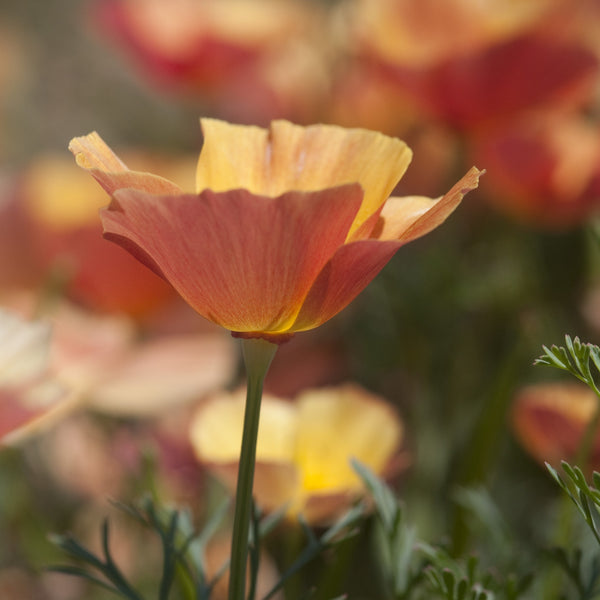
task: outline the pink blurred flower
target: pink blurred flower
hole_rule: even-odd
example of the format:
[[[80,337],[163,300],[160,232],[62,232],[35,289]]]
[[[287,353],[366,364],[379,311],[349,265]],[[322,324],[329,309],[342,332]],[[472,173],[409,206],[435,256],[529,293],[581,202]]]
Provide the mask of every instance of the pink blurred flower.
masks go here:
[[[44,307],[44,318],[52,324],[53,336],[48,348],[48,364],[56,380],[79,394],[85,407],[113,415],[147,417],[170,411],[176,406],[200,399],[205,394],[220,388],[228,383],[235,370],[237,355],[230,337],[216,327],[209,326],[203,331],[182,334],[146,329],[143,333],[132,319],[122,316],[96,314],[64,301]],[[34,311],[36,299],[32,294],[5,296],[4,301],[26,315]]]
[[[6,444],[15,443],[32,433],[50,425],[74,408],[79,397],[71,390],[54,378],[49,369],[49,358],[51,329],[48,323],[37,321],[27,321],[12,313],[0,308],[0,442]]]

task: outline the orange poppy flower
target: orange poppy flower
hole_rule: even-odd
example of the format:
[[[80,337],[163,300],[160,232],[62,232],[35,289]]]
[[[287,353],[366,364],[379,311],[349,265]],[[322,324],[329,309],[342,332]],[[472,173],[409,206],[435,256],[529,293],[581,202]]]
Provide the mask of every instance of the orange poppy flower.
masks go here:
[[[169,92],[179,91],[194,95],[221,115],[226,114],[238,120],[267,122],[276,115],[305,120],[317,112],[328,87],[331,35],[324,35],[325,13],[314,3],[290,0],[97,0],[92,6],[92,18],[104,34],[122,49],[151,81]]]
[[[486,164],[488,176],[491,180],[489,199],[501,210],[531,225],[560,229],[574,226],[598,212],[600,203],[600,130],[596,125],[577,115],[554,113],[517,121],[511,125],[488,131],[471,139],[472,156]]]
[[[455,128],[469,132],[528,113],[533,109],[554,107],[570,108],[588,104],[593,97],[599,65],[597,53],[587,39],[590,27],[585,21],[598,19],[591,11],[587,20],[578,14],[583,7],[559,0],[541,0],[537,2],[478,2],[471,0],[454,0],[441,4],[433,0],[426,0],[416,3],[409,0],[354,0],[350,4],[354,38],[361,54],[371,59],[387,76],[424,116],[441,120]]]
[[[364,289],[401,246],[425,234],[441,224],[468,192],[477,186],[480,171],[473,167],[445,196],[435,199],[414,196],[401,198],[387,198],[410,163],[411,151],[403,142],[375,132],[322,125],[303,127],[284,121],[273,121],[269,129],[231,124],[203,118],[204,144],[197,167],[196,194],[184,194],[176,184],[152,174],[130,171],[96,133],[72,140],[70,147],[79,165],[89,170],[113,199],[109,207],[101,212],[105,237],[119,244],[171,284],[199,314],[243,337],[258,337],[279,342],[296,332],[316,328],[339,312]]]
[[[539,462],[547,462],[557,467],[562,460],[573,461],[576,457],[587,426],[592,419],[598,403],[598,399],[592,390],[583,384],[570,383],[547,383],[528,386],[519,392],[516,398],[512,413],[513,430],[523,447]],[[600,436],[596,435],[589,455],[589,467],[596,470],[600,467]]]

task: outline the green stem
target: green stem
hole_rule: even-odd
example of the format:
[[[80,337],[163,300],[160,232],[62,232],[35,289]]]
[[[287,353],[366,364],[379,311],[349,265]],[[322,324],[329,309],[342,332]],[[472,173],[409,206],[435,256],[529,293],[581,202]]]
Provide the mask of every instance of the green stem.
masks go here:
[[[514,392],[515,383],[518,379],[522,363],[522,345],[520,341],[509,353],[496,378],[490,391],[487,395],[489,399],[478,420],[468,447],[468,452],[459,468],[458,485],[470,487],[486,482],[489,478],[493,463],[497,456],[505,429],[506,418]],[[468,526],[468,509],[458,504],[453,515],[452,530],[452,551],[458,557],[468,549],[470,533]]]
[[[231,554],[229,585],[229,600],[245,600],[246,567],[247,563],[249,529],[252,506],[252,494],[260,409],[264,379],[278,346],[259,337],[251,339],[242,339],[242,349],[247,375],[247,393],[237,485]]]

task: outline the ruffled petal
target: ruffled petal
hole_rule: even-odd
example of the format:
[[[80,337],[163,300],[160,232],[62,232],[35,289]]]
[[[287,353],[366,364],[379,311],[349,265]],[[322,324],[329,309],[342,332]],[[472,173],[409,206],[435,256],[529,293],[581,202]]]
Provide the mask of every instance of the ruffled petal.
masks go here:
[[[477,187],[478,179],[482,172],[473,167],[445,196],[438,200],[410,197],[406,203],[403,198],[393,199],[391,208],[387,210],[387,202],[381,211],[380,220],[372,232],[372,239],[355,241],[341,246],[321,272],[312,287],[292,328],[293,331],[307,330],[318,326],[334,316],[344,308],[362,291],[387,263],[401,246],[429,232],[441,224],[456,207],[467,192]]]
[[[112,195],[116,190],[124,188],[132,188],[155,194],[182,194],[181,188],[167,179],[148,173],[133,171],[129,170],[126,166],[109,147],[95,131],[87,135],[72,139],[69,145],[69,150],[74,154],[77,164],[81,167],[89,171],[108,194]]]
[[[474,167],[446,194],[437,199],[415,196],[389,198],[383,207],[379,221],[371,234],[373,238],[384,240],[399,240],[405,243],[421,237],[439,226],[455,209],[467,193],[477,187],[479,178],[483,172]]]
[[[260,195],[277,196],[288,190],[313,191],[355,182],[359,183],[365,191],[363,202],[350,231],[350,235],[382,205],[404,173],[412,157],[412,152],[401,140],[363,129],[350,129],[329,125],[298,126],[283,120],[273,121],[269,130],[252,126],[232,125],[226,122],[202,118],[201,122],[205,140],[197,167],[197,192],[207,188],[219,191],[243,188]]]
[[[362,200],[362,188],[354,184],[315,192],[288,192],[277,198],[258,197],[242,189],[217,194],[209,189],[198,195],[157,196],[134,190],[118,190],[110,207],[101,212],[106,237],[119,244],[166,279],[196,311],[210,320],[232,331],[277,333],[288,331],[293,323],[305,297],[321,270],[345,239]]]

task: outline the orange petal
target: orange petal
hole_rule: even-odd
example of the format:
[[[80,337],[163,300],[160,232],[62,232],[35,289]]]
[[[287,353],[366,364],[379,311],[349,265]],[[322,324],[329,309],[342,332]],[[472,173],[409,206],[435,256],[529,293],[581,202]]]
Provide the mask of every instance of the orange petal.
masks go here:
[[[314,328],[331,318],[351,302],[379,272],[401,246],[427,233],[441,224],[460,202],[465,194],[476,187],[481,172],[474,167],[444,196],[438,200],[428,200],[413,197],[408,200],[408,211],[403,210],[403,198],[392,199],[392,208],[386,211],[387,203],[383,208],[380,221],[371,235],[377,239],[360,240],[346,244],[339,249],[321,272],[312,287],[293,326],[293,331],[300,331]]]
[[[452,213],[461,201],[465,194],[478,187],[478,181],[483,172],[474,167],[441,198],[435,199],[415,196],[407,197],[395,197],[388,199],[381,212],[380,219],[371,235],[381,240],[399,240],[406,243],[424,235],[436,228]]]
[[[351,467],[350,459],[354,457],[377,473],[383,472],[390,458],[398,448],[403,436],[403,425],[389,404],[380,398],[355,385],[348,384],[343,386],[306,391],[298,397],[298,419],[295,461],[303,477],[302,486],[305,494],[362,489],[361,480]]]
[[[179,194],[182,190],[175,184],[164,178],[148,173],[130,171],[122,161],[117,157],[96,132],[92,132],[88,135],[72,139],[69,145],[69,150],[74,154],[77,164],[81,167],[89,171],[105,190],[111,195],[117,190],[123,188],[132,188],[156,194]]]
[[[402,245],[400,241],[362,240],[341,246],[320,273],[310,290],[292,327],[292,331],[300,331],[312,329],[322,324],[334,316],[344,308],[362,291],[387,263]]]
[[[198,195],[156,196],[133,190],[122,190],[115,193],[116,202],[101,213],[106,237],[121,245],[169,281],[193,308],[208,319],[233,331],[278,333],[288,330],[295,318],[308,291],[322,268],[345,239],[362,199],[362,190],[356,184],[315,192],[288,192],[277,198],[257,197],[242,189],[221,193],[206,190]]]
[[[413,155],[405,143],[377,132],[361,129],[350,129],[329,125],[317,125],[302,127],[283,120],[273,121],[269,130],[251,126],[232,125],[226,122],[210,119],[201,119],[205,139],[197,169],[197,192],[207,188],[219,191],[243,188],[260,195],[277,196],[288,190],[312,191],[357,182],[364,188],[365,196],[351,233],[382,205],[404,173]]]

